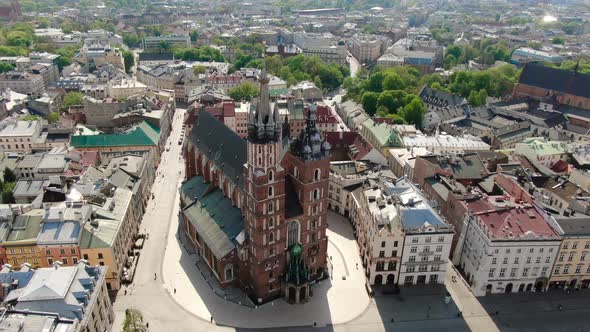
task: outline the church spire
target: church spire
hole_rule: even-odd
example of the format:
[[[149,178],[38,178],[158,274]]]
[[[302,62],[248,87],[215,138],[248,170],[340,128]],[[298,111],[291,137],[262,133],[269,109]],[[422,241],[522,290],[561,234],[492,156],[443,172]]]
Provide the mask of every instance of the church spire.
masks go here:
[[[275,142],[280,140],[281,126],[278,108],[270,101],[269,90],[268,86],[269,80],[266,69],[266,65],[265,62],[259,79],[260,87],[260,96],[252,102],[249,112],[248,135],[249,140],[262,143],[269,142]]]

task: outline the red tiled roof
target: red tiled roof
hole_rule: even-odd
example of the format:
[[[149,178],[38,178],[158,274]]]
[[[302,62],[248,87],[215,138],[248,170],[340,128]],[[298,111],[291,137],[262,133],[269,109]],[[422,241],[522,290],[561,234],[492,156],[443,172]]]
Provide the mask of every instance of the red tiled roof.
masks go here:
[[[332,147],[344,146],[348,146],[354,144],[356,137],[360,135],[356,132],[334,132],[330,131],[328,132],[323,132],[324,137]]]
[[[224,103],[223,104],[223,116],[226,117],[235,117],[235,103],[233,102],[226,102]]]
[[[520,208],[515,208],[496,210],[477,213],[476,217],[487,229],[494,239],[504,240],[518,239],[528,235],[532,239],[539,239],[558,238],[558,234],[543,218],[535,208],[531,207],[522,207]]]
[[[326,106],[317,106],[317,113],[316,111],[317,117],[317,123],[338,123],[338,119],[336,117],[333,113],[330,107]]]
[[[350,152],[350,158],[353,160],[362,160],[369,152],[373,150],[373,146],[366,140],[361,136],[363,135],[357,135],[354,142],[353,143],[349,150]]]
[[[551,171],[552,170],[559,173],[566,172],[569,170],[569,164],[565,161],[560,159],[551,167]]]

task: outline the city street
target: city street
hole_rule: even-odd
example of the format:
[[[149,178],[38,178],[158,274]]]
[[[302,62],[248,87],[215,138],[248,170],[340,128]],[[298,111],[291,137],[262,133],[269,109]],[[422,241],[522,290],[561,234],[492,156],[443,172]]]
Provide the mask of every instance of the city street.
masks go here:
[[[463,320],[451,317],[448,308],[441,313],[445,318],[437,317],[435,309],[431,312],[411,309],[417,307],[424,309],[431,302],[436,305],[442,301],[440,294],[422,295],[413,300],[395,301],[396,296],[369,298],[365,290],[362,269],[356,270],[356,263],[360,263],[357,246],[348,221],[339,215],[329,213],[329,252],[334,266],[333,279],[324,281],[315,286],[315,295],[309,303],[300,306],[290,305],[278,300],[255,309],[227,301],[210,288],[195,265],[197,257],[185,250],[178,238],[179,187],[183,174],[183,161],[180,157],[182,146],[178,145],[184,110],[178,108],[169,140],[170,150],[163,153],[158,177],[153,186],[154,200],[150,200],[141,228],[150,236],[142,250],[134,283],[120,290],[114,305],[116,316],[112,331],[121,331],[125,309],[135,307],[141,311],[151,331],[182,330],[188,331],[201,330],[213,331],[231,330],[218,325],[227,325],[242,328],[263,328],[297,326],[299,330],[310,328],[335,331],[375,331],[401,327],[408,330],[427,330],[432,327],[429,319],[438,319],[442,325],[457,328],[463,326]],[[398,312],[395,322],[391,322],[391,313]],[[409,310],[416,311],[410,317]],[[211,324],[211,316],[216,325]]]
[[[357,73],[361,68],[361,65],[357,59],[349,53],[347,57],[347,61],[349,62],[349,66],[350,72],[351,77],[355,77]]]
[[[149,324],[150,331],[192,331],[196,330],[216,331],[284,328],[289,331],[317,330],[326,331],[436,331],[441,329],[459,331],[524,331],[534,319],[536,330],[559,330],[558,318],[565,319],[575,332],[587,324],[589,315],[580,315],[589,311],[582,293],[515,294],[494,296],[476,299],[462,279],[450,280],[455,271],[450,268],[445,281],[453,300],[449,305],[442,302],[444,288],[403,288],[399,295],[377,295],[370,299],[365,291],[362,269],[356,270],[356,262],[360,263],[358,248],[348,221],[337,214],[330,213],[328,217],[329,254],[334,267],[332,280],[326,280],[315,286],[315,296],[306,305],[289,305],[280,300],[256,308],[252,308],[229,301],[210,287],[195,264],[198,259],[194,253],[185,249],[178,236],[179,186],[183,178],[184,162],[181,157],[181,147],[178,143],[182,126],[183,109],[177,109],[169,142],[170,149],[164,153],[152,191],[156,197],[149,204],[140,229],[150,235],[141,253],[134,283],[121,289],[114,304],[116,316],[112,331],[121,331],[125,309],[132,306],[140,310]],[[563,311],[557,310],[557,302],[565,307]],[[464,318],[456,316],[461,311]]]

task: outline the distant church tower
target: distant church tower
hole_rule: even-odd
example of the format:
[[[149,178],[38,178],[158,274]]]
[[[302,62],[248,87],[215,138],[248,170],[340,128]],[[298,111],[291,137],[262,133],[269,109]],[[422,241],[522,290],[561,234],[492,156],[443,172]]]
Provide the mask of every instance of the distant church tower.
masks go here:
[[[285,267],[286,230],[283,218],[285,206],[285,172],[280,165],[283,154],[282,145],[281,124],[278,107],[270,103],[268,88],[269,80],[264,67],[260,79],[260,95],[258,99],[253,101],[249,112],[247,146],[247,163],[245,167],[245,190],[246,194],[245,227],[250,238],[250,246],[248,259],[251,294],[263,302],[280,296],[280,277]]]

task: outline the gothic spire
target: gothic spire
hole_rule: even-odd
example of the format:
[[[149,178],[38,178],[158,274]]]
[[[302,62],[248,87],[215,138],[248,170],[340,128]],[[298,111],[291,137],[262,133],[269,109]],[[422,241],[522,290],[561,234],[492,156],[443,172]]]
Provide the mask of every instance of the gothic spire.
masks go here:
[[[248,136],[249,140],[261,143],[268,142],[277,142],[280,138],[281,126],[278,108],[274,107],[274,104],[270,102],[269,90],[268,86],[269,80],[266,69],[266,65],[265,62],[259,79],[260,87],[260,96],[251,103],[248,127]]]

